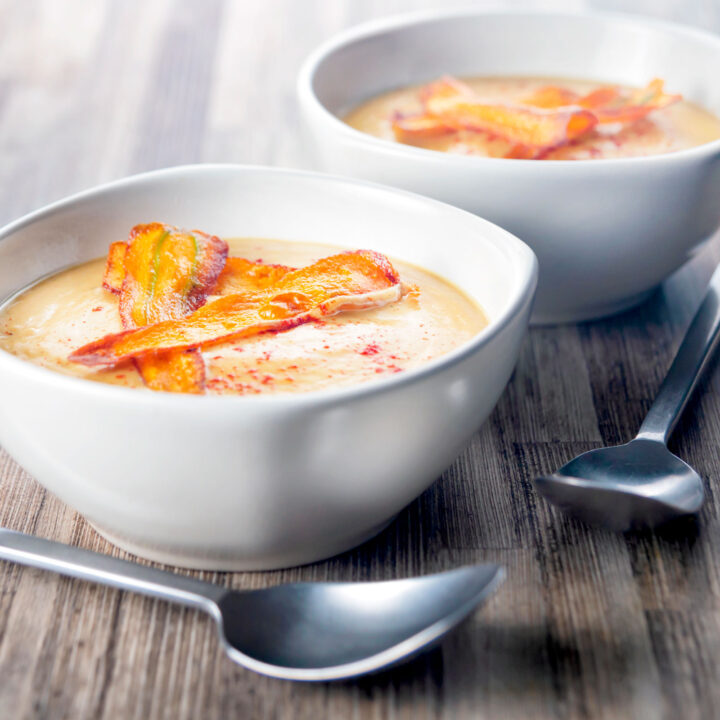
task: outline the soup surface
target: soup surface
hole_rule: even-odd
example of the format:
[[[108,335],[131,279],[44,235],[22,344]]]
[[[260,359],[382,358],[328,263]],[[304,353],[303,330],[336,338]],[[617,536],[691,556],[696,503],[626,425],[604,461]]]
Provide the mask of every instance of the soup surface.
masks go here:
[[[433,274],[409,264],[393,261],[403,282],[417,286],[419,293],[410,293],[397,302],[371,310],[344,312],[282,332],[267,333],[211,346],[202,353],[206,364],[208,394],[249,394],[310,391],[365,382],[419,366],[465,343],[488,323],[480,307],[450,283]],[[105,335],[122,330],[117,297],[101,286],[106,259],[98,259],[56,274],[21,293],[0,312],[0,348],[49,369],[95,381],[140,388],[144,383],[132,362],[100,369],[68,361],[68,355],[75,349]],[[228,240],[231,255],[301,267],[339,250],[325,246],[274,240],[241,238]]]
[[[533,156],[537,159],[575,160],[630,157],[669,153],[703,144],[720,138],[720,119],[697,105],[680,99],[631,122],[616,123],[604,121],[580,136],[542,148]],[[344,121],[355,129],[383,139],[396,140],[423,148],[452,153],[491,157],[531,157],[527,154],[517,154],[517,144],[500,133],[463,129],[446,133],[419,132],[400,137],[393,128],[393,120],[399,116],[417,116],[425,111],[420,97],[428,86],[414,86],[385,93],[360,104],[344,117]],[[538,91],[546,87],[560,88],[581,98],[598,89],[611,87],[600,83],[550,78],[501,77],[468,77],[461,81],[472,90],[478,101],[486,104],[526,108],[525,101]],[[554,110],[540,107],[532,110],[547,115]],[[624,88],[620,92],[632,93],[632,89]],[[622,101],[616,98],[607,107]],[[573,99],[568,99],[568,108],[573,106]]]

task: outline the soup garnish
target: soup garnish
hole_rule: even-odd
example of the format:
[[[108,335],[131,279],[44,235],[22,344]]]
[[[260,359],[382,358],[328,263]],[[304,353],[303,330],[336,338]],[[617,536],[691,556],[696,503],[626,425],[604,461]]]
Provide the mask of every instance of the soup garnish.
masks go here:
[[[111,365],[159,351],[188,350],[230,340],[236,340],[269,331],[279,332],[291,329],[300,324],[348,310],[369,309],[400,300],[403,292],[399,277],[389,261],[381,254],[367,250],[357,250],[324,258],[309,266],[288,272],[273,284],[255,292],[232,293],[210,302],[185,317],[152,323],[136,329],[108,335],[73,352],[68,359],[90,366]]]
[[[125,331],[107,335],[74,351],[68,360],[90,366],[110,366],[133,359],[145,383],[150,389],[202,394],[205,387],[205,367],[200,348],[265,332],[283,332],[306,322],[345,311],[378,307],[401,299],[403,291],[397,272],[383,255],[367,250],[340,253],[320,260],[299,270],[282,266],[264,267],[241,258],[231,258],[228,268],[228,246],[223,240],[199,231],[185,231],[159,223],[134,226],[126,244],[114,243],[110,247],[103,283],[106,288],[119,295],[119,311]],[[208,303],[207,298],[222,275],[219,290],[224,295]]]
[[[324,245],[257,238],[215,238],[207,234],[154,223],[136,228],[127,242],[113,243],[105,260],[94,260],[62,271],[24,290],[0,309],[0,348],[31,362],[77,378],[135,388],[199,394],[251,394],[296,393],[357,384],[418,367],[469,340],[488,323],[477,304],[444,279],[418,267],[369,251],[349,251]],[[127,307],[121,318],[120,303]],[[228,245],[228,257],[220,263]]]
[[[601,157],[623,157],[670,152],[720,137],[720,121],[709,113],[683,100],[680,95],[666,93],[663,80],[657,78],[641,89],[577,81],[564,81],[523,78],[470,78],[463,80],[447,76],[421,87],[392,91],[361,104],[345,117],[346,122],[357,129],[402,143],[446,152],[504,158],[540,159],[589,159]]]
[[[128,330],[167,320],[174,320],[190,314],[205,303],[226,263],[228,245],[220,239],[198,231],[182,231],[170,226],[158,223],[134,226],[126,243],[113,243],[110,247],[103,285],[119,295],[119,312],[123,327]],[[205,366],[199,350],[181,348],[157,352],[134,358],[138,370],[149,389],[202,394],[205,386]]]

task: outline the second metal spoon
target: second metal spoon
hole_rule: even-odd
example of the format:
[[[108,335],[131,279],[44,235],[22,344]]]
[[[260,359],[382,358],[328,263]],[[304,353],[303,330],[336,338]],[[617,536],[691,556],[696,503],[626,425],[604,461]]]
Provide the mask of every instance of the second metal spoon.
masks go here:
[[[536,478],[535,483],[538,490],[544,497],[565,511],[585,521],[622,531],[643,526],[654,526],[678,516],[695,513],[700,509],[704,499],[703,481],[695,470],[668,450],[666,444],[699,379],[718,341],[720,326],[720,266],[713,274],[706,293],[692,321],[658,394],[635,439],[623,445],[593,450],[576,457],[553,474]]]

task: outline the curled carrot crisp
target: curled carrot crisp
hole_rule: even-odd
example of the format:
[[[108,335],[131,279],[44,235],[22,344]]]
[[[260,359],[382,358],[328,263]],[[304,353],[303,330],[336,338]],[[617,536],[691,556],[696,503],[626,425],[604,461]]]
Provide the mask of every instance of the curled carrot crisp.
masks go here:
[[[120,294],[119,308],[123,326],[128,330],[160,321],[178,319],[202,306],[224,267],[228,250],[225,241],[198,231],[185,231],[158,223],[134,226],[127,243],[113,243],[110,248],[103,284],[107,288]],[[205,385],[205,367],[201,352],[184,350],[152,353],[136,360],[136,366],[147,386],[155,390],[192,393],[203,393]]]
[[[125,258],[128,246],[124,240],[119,242],[115,242],[110,245],[102,284],[104,288],[116,294],[120,295],[125,275]]]
[[[552,109],[576,104],[578,97],[577,93],[571,90],[557,86],[545,86],[535,90],[532,94],[521,101],[521,104],[536,107],[548,109]]]
[[[532,148],[541,148],[552,147],[575,139],[591,130],[597,123],[596,118],[589,111],[577,110],[545,114],[529,109],[467,103],[459,103],[451,113],[465,129],[484,131],[501,136],[514,143]]]
[[[213,295],[224,295],[258,291],[268,287],[296,268],[275,264],[264,264],[260,262],[254,262],[241,257],[228,257],[225,266],[218,279],[213,291]]]
[[[361,279],[371,282],[370,265],[363,262],[370,257],[376,270],[396,279],[392,266],[380,255],[369,253],[348,259],[349,253],[342,254],[345,261],[335,266],[335,286],[329,274],[330,261],[320,262],[300,272],[289,266],[256,262],[239,257],[227,257],[227,246],[221,239],[196,231],[188,232],[157,223],[133,227],[128,241],[112,243],[109,249],[103,280],[106,289],[120,296],[119,310],[126,333],[136,329],[156,327],[160,323],[189,316],[206,302],[208,296],[223,296],[229,306],[240,308],[260,303],[258,312],[264,325],[256,331],[284,330],[313,318],[311,313],[328,314],[342,310],[384,304],[383,288],[373,290],[369,283],[365,295],[359,292]],[[205,385],[205,366],[200,347],[195,345],[152,349],[122,358],[132,359],[146,384],[150,389],[190,393],[203,393]],[[296,273],[292,282],[309,290],[314,281],[318,302],[326,292],[322,307],[312,307],[312,296],[293,291],[280,292],[284,286],[277,284],[291,273]],[[228,319],[222,316],[222,308],[218,306],[215,320],[226,330]],[[281,322],[303,310],[307,310],[305,316],[288,323]],[[339,295],[338,279],[345,279],[346,298]],[[253,335],[253,327],[243,327],[241,335]],[[277,323],[263,322],[274,317]],[[329,282],[324,290],[319,286]]]
[[[146,386],[154,391],[175,392],[194,394],[201,394],[205,393],[206,377],[205,361],[200,351],[193,349],[185,351],[159,351],[133,360]]]
[[[677,102],[681,99],[681,95],[672,95],[664,93],[664,81],[656,78],[644,88],[624,92],[616,86],[606,86],[598,88],[583,96],[576,93],[557,86],[548,86],[541,88],[521,102],[525,104],[548,108],[568,107],[574,105],[592,111],[599,124],[612,123],[631,123],[644,117],[653,111]]]
[[[225,265],[228,251],[227,244],[219,238],[197,231],[185,231],[158,223],[137,226],[131,231],[124,263],[125,267],[125,276],[120,297],[120,314],[125,324],[137,327],[169,319],[175,319],[194,311],[204,303]]]
[[[159,351],[182,351],[209,346],[224,341],[252,336],[263,332],[288,330],[311,320],[349,310],[377,308],[402,298],[403,290],[398,274],[385,256],[369,250],[360,250],[327,257],[301,269],[290,271],[262,290],[226,295],[210,301],[191,314],[181,318],[157,322],[148,326],[108,335],[73,352],[69,360],[90,366],[109,366],[133,358],[140,358]]]
[[[664,93],[664,82],[660,79],[656,78],[644,88],[635,90],[626,96],[619,95],[607,102],[592,109],[598,118],[599,123],[631,123],[643,118],[653,111],[670,105],[682,99],[680,95],[672,95]]]
[[[425,114],[418,114],[408,115],[396,114],[393,119],[392,126],[396,139],[401,142],[410,143],[417,140],[445,135],[453,132],[457,129],[438,118]]]
[[[488,103],[479,98],[469,86],[451,77],[445,77],[422,88],[418,94],[423,108],[421,113],[410,115],[395,114],[392,119],[392,127],[396,140],[410,144],[421,144],[427,138],[455,133],[464,145],[468,145],[467,137],[468,133],[481,133],[490,138],[501,138],[508,146],[499,152],[503,157],[531,159],[544,157],[549,151],[590,135],[598,125],[612,123],[629,124],[641,119],[651,112],[680,100],[682,96],[665,94],[662,80],[654,79],[647,87],[632,91],[623,90],[615,86],[602,86],[584,95],[555,84],[541,87],[515,104]]]
[[[296,269],[287,266],[254,262],[241,257],[228,257],[224,267],[220,273],[211,294],[220,295],[253,290],[263,289],[277,280],[291,270]],[[120,294],[125,276],[125,258],[128,246],[126,242],[120,241],[110,245],[103,278],[103,287],[115,294]]]
[[[583,96],[571,90],[558,86],[544,86],[522,100],[520,104],[550,109],[572,106],[577,106],[588,109],[604,106],[620,97],[620,90],[615,86],[607,86],[598,88]]]
[[[548,111],[527,107],[482,103],[453,82],[440,81],[433,84],[422,96],[427,113],[443,121],[468,130],[482,131],[503,137],[512,143],[534,148],[550,147],[576,138],[592,129],[598,122],[591,112],[581,109],[569,109],[561,111]]]
[[[616,101],[620,96],[620,90],[614,86],[607,86],[596,89],[577,99],[577,104],[587,109],[593,109],[605,106]]]

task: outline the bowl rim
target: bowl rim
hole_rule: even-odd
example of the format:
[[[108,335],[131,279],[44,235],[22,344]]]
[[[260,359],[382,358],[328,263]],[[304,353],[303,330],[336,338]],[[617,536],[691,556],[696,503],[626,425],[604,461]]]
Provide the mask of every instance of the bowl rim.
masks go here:
[[[168,403],[172,405],[187,403],[196,412],[202,404],[208,405],[241,403],[259,407],[282,406],[291,409],[310,406],[331,405],[377,394],[418,382],[462,362],[493,341],[534,297],[538,275],[538,261],[532,249],[510,232],[485,219],[446,203],[407,191],[359,179],[291,168],[223,163],[206,163],[174,166],[132,175],[78,192],[33,211],[0,228],[0,243],[21,229],[79,203],[110,195],[129,186],[172,179],[178,177],[228,172],[259,173],[364,187],[441,208],[443,212],[465,215],[485,228],[489,227],[500,234],[500,238],[482,237],[501,251],[518,273],[517,288],[503,312],[470,339],[456,348],[415,368],[383,378],[339,388],[332,388],[293,393],[279,393],[251,395],[191,395],[180,393],[143,392],[143,388],[132,388],[89,380],[42,367],[0,348],[0,373],[19,373],[28,379],[53,388],[105,397],[109,401],[145,404]]]
[[[468,168],[485,165],[497,169],[499,163],[504,167],[532,167],[555,168],[544,172],[566,172],[571,168],[582,172],[588,165],[606,168],[609,162],[612,166],[641,166],[646,163],[677,162],[720,154],[720,138],[703,144],[672,152],[633,157],[568,160],[555,160],[545,163],[530,159],[512,158],[494,158],[445,153],[379,138],[351,127],[328,109],[316,95],[313,86],[315,76],[320,66],[336,51],[354,42],[380,34],[449,19],[490,17],[570,19],[575,18],[601,21],[634,27],[641,27],[716,45],[720,55],[720,36],[695,27],[634,13],[587,10],[565,11],[523,9],[475,9],[471,7],[423,10],[397,14],[368,21],[335,34],[310,53],[301,65],[296,82],[296,90],[300,106],[328,129],[356,145],[369,146],[388,155]]]

